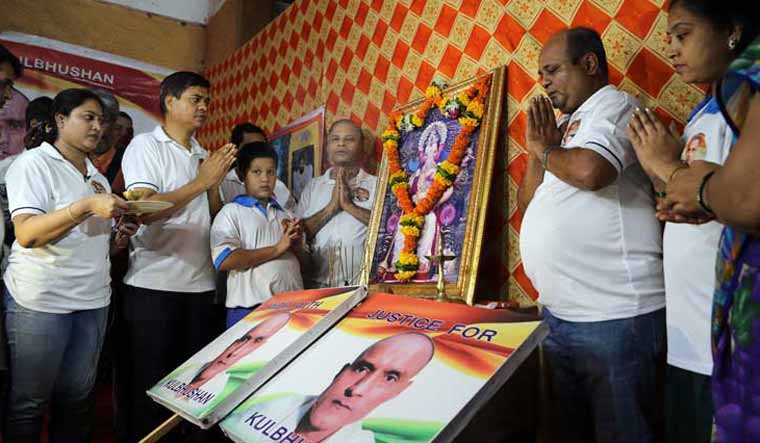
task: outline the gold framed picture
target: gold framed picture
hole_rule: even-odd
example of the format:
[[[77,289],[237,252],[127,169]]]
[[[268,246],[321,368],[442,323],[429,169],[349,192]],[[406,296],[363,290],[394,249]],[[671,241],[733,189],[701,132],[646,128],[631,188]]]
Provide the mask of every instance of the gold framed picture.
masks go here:
[[[453,258],[443,264],[447,300],[473,304],[477,279],[496,150],[499,143],[502,115],[506,116],[506,67],[501,67],[489,73],[472,78],[441,90],[429,89],[428,96],[397,108],[390,120],[399,122],[398,138],[393,142],[397,147],[391,159],[386,147],[380,166],[378,188],[370,222],[362,276],[362,280],[371,290],[396,293],[426,298],[435,298],[437,294],[438,266],[434,256],[442,254]],[[418,212],[420,223],[411,228],[417,240],[409,244],[409,213],[425,205],[429,208]],[[479,108],[472,108],[468,94],[477,94],[479,84],[488,90],[478,98]],[[402,177],[407,190],[400,200],[393,188],[398,182],[399,173]],[[442,174],[450,180],[444,192],[433,190],[441,179],[438,174]],[[472,114],[471,109],[477,112],[479,123],[474,129],[466,127]],[[450,161],[453,156],[459,163],[452,168]],[[415,262],[413,268],[405,265],[410,260]],[[410,259],[409,252],[417,254]]]

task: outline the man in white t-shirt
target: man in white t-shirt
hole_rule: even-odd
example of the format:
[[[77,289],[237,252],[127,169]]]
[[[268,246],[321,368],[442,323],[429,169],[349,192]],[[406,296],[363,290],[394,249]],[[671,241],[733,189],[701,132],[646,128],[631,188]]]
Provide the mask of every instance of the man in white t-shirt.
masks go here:
[[[526,143],[529,154],[527,172],[518,192],[518,203],[525,213],[521,229],[520,248],[525,270],[537,290],[551,333],[543,344],[561,409],[564,441],[654,442],[656,436],[658,365],[664,362],[665,321],[661,245],[661,227],[655,218],[654,197],[624,130],[637,103],[633,98],[609,85],[605,51],[599,35],[591,29],[576,28],[555,34],[544,46],[539,60],[541,83],[548,96],[535,98],[529,109]],[[558,126],[553,108],[559,109],[563,115]]]
[[[131,422],[128,426],[129,441],[137,441],[162,422],[168,412],[149,399],[145,393],[152,385],[213,339],[223,328],[223,312],[221,306],[214,305],[214,274],[209,247],[211,218],[222,208],[219,186],[235,159],[236,149],[231,143],[210,154],[194,138],[194,132],[206,122],[210,98],[208,81],[197,73],[177,72],[165,78],[161,84],[160,103],[165,122],[149,133],[137,135],[127,147],[122,163],[122,169],[129,197],[170,202],[174,206],[160,212],[143,216],[144,224],[132,239],[129,268],[124,281],[126,286],[125,313],[131,346],[132,374]]]
[[[296,214],[304,221],[304,229],[311,244],[312,263],[304,273],[304,283],[306,288],[325,287],[332,285],[354,284],[360,270],[363,255],[371,209],[374,202],[377,177],[369,174],[359,167],[362,138],[361,129],[351,120],[344,119],[334,122],[328,133],[327,155],[333,166],[322,175],[310,180],[300,195]],[[331,258],[333,262],[331,267],[329,262]]]

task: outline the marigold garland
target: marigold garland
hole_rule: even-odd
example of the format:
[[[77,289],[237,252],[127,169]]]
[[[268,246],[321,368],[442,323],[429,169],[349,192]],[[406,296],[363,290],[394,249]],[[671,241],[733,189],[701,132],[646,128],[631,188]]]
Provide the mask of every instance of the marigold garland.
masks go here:
[[[388,126],[381,136],[390,168],[389,185],[403,212],[399,222],[399,230],[404,236],[404,246],[395,265],[397,271],[395,275],[397,280],[406,281],[415,276],[419,268],[419,258],[416,254],[417,243],[423,229],[426,215],[432,210],[447,189],[452,186],[461,170],[460,166],[472,134],[481,123],[485,108],[484,100],[488,93],[489,77],[482,77],[465,90],[453,97],[443,97],[444,84],[435,82],[424,91],[426,99],[414,113],[403,115],[396,113],[391,113]],[[428,114],[435,106],[443,116],[453,119],[457,119],[462,127],[454,142],[448,158],[439,163],[432,183],[425,196],[415,205],[409,193],[409,176],[400,161],[399,148],[402,138],[401,134],[413,131],[422,127]]]

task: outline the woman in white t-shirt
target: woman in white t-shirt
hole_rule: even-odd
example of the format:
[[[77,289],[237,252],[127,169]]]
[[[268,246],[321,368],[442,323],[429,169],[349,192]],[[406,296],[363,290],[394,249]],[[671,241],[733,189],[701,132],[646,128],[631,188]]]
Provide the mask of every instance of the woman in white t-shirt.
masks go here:
[[[4,440],[12,442],[39,442],[43,415],[50,402],[50,441],[85,442],[90,432],[91,391],[95,380],[98,359],[105,332],[108,306],[110,301],[110,249],[124,248],[137,227],[133,222],[120,222],[114,227],[113,218],[121,216],[127,207],[123,200],[111,194],[108,182],[88,159],[87,153],[95,149],[102,133],[102,105],[96,94],[84,89],[67,89],[58,94],[52,107],[50,138],[38,147],[21,154],[10,168],[6,176],[11,216],[16,235],[5,276],[4,313],[9,349],[11,382],[5,425]]]
[[[667,344],[666,407],[666,441],[705,443],[711,441],[713,411],[711,389],[712,358],[710,329],[713,292],[715,288],[715,258],[723,226],[715,220],[692,220],[699,224],[667,223],[664,232],[663,253],[666,299]],[[736,56],[736,39],[731,17],[731,7],[698,0],[673,0],[670,7],[667,32],[669,41],[668,54],[676,70],[686,83],[710,85],[709,94],[691,114],[682,136],[673,126],[666,128],[649,109],[637,110],[631,121],[628,132],[640,162],[652,180],[658,199],[665,198],[667,182],[697,160],[721,165],[725,162],[732,144],[733,135],[714,98],[715,86]]]

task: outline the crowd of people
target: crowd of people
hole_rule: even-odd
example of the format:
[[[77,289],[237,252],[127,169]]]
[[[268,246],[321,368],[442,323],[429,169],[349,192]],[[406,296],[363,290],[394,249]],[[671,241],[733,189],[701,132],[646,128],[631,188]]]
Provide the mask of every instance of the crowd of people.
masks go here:
[[[760,288],[760,187],[760,150],[760,61],[758,19],[743,1],[672,0],[669,5],[667,54],[685,83],[708,86],[705,99],[693,110],[682,132],[609,82],[606,54],[599,33],[582,27],[561,31],[546,41],[539,58],[539,80],[546,93],[531,100],[525,139],[529,162],[516,199],[523,214],[520,249],[527,275],[536,287],[550,333],[542,345],[559,409],[564,442],[709,442],[732,443],[760,441]],[[277,292],[329,286],[333,246],[363,249],[378,179],[361,168],[363,132],[353,120],[339,119],[330,126],[325,147],[331,168],[306,182],[295,196],[277,176],[279,157],[260,127],[247,121],[232,128],[229,144],[210,152],[194,136],[208,119],[211,84],[199,74],[179,71],[163,79],[158,97],[163,121],[151,131],[133,137],[131,120],[111,92],[101,89],[70,89],[29,102],[24,118],[13,120],[14,138],[0,138],[0,192],[6,220],[0,226],[4,247],[2,329],[7,341],[8,388],[2,402],[3,441],[39,443],[44,415],[48,413],[50,441],[87,442],[92,430],[93,389],[102,348],[111,349],[114,369],[115,425],[119,442],[139,441],[169,415],[144,392],[173,369]],[[0,117],[9,112],[23,68],[15,56],[0,45]],[[169,203],[157,212],[135,214],[134,200]],[[210,442],[214,434],[180,431],[173,438]],[[352,269],[361,269],[361,254],[352,255]]]

